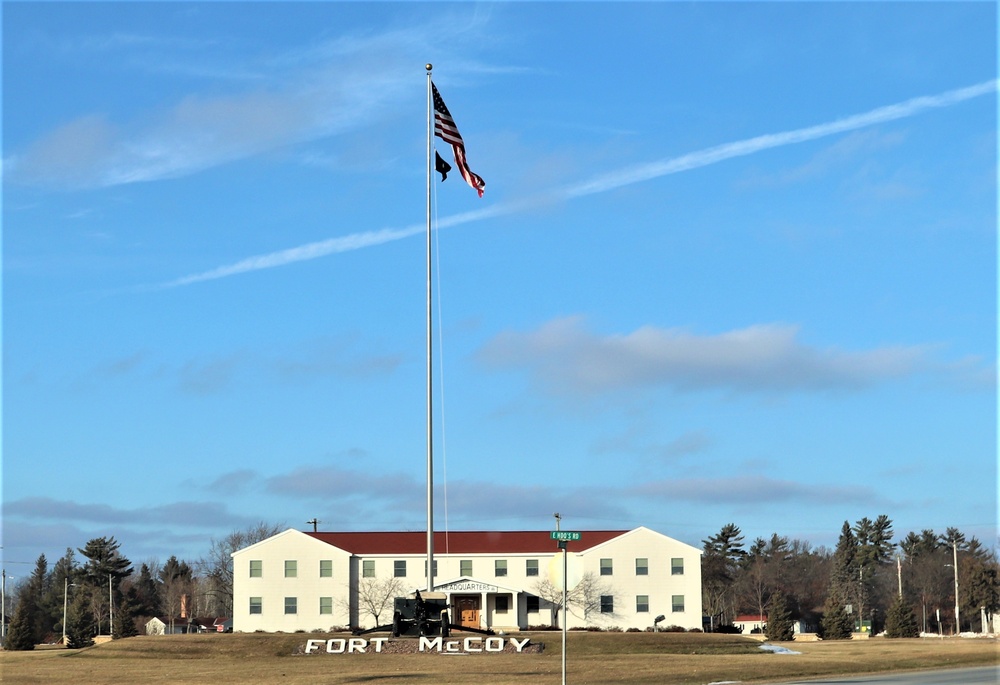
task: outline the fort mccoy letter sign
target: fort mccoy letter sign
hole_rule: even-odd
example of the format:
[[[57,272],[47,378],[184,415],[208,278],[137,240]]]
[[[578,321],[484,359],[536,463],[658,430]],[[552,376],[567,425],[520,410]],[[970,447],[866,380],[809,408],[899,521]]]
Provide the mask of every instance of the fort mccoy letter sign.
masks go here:
[[[307,655],[318,654],[414,653],[476,654],[481,653],[525,653],[541,651],[542,644],[530,644],[530,638],[519,639],[496,636],[475,636],[459,638],[445,638],[439,636],[411,639],[392,639],[383,637],[370,639],[358,638],[337,638],[326,640],[308,639],[302,653]]]

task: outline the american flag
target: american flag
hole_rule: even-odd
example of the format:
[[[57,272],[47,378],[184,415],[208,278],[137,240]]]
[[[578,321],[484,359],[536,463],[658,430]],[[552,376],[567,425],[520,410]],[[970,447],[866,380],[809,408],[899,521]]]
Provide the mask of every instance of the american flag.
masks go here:
[[[451,145],[454,153],[455,161],[461,174],[468,184],[477,191],[479,196],[483,197],[485,186],[485,181],[469,169],[466,159],[464,142],[450,113],[433,82],[432,85],[435,120],[435,134]]]

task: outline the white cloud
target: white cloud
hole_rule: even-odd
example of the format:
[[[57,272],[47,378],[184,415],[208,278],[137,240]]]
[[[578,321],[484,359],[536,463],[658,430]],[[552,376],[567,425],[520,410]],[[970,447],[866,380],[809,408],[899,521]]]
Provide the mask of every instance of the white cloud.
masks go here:
[[[212,91],[191,93],[160,111],[145,111],[131,121],[109,122],[105,116],[84,115],[52,131],[4,161],[5,178],[19,183],[66,188],[93,188],[173,178],[306,141],[368,128],[385,118],[395,116],[401,101],[421,95],[422,83],[412,78],[415,64],[422,64],[415,56],[443,43],[457,50],[465,41],[476,40],[475,35],[454,36],[457,28],[438,17],[438,21],[385,32],[343,36],[326,43],[243,68],[232,66],[227,69],[260,75],[253,90],[220,94]],[[119,51],[123,46],[150,46],[149,38],[116,35],[90,46]],[[143,63],[152,69],[157,62],[145,54]],[[460,61],[452,70],[460,74],[463,68]],[[128,52],[117,58],[127,62]],[[466,26],[481,31],[480,25]]]
[[[547,191],[512,202],[495,204],[478,211],[440,219],[438,229],[518,212],[584,196],[606,192],[622,187],[752,154],[770,149],[854,131],[879,124],[917,115],[929,109],[948,107],[976,97],[996,92],[998,82],[994,80],[930,96],[924,96],[814,126],[750,138],[696,151],[688,154],[616,170],[573,185]],[[331,254],[369,247],[412,236],[423,230],[419,225],[401,229],[387,229],[357,233],[253,257],[197,274],[186,276],[162,285],[169,288],[322,257]]]
[[[553,393],[590,396],[623,389],[661,386],[681,390],[723,389],[758,392],[855,389],[915,372],[924,366],[925,349],[920,347],[887,347],[857,352],[808,346],[798,340],[798,327],[784,324],[757,325],[713,335],[703,335],[680,329],[664,329],[646,326],[630,333],[601,336],[586,330],[580,317],[556,319],[531,332],[504,332],[482,347],[478,359],[489,368],[526,370],[535,383]]]
[[[742,475],[720,478],[675,479],[645,483],[633,489],[631,495],[667,501],[677,500],[714,505],[753,504],[765,500],[771,504],[801,503],[810,505],[860,503],[873,504],[881,500],[872,488],[862,485],[814,485],[761,475]]]

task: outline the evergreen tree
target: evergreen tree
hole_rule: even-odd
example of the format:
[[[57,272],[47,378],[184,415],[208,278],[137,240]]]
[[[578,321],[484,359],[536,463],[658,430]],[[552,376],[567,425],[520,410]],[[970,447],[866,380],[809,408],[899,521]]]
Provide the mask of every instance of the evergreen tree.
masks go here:
[[[111,619],[110,614],[112,607],[109,603],[114,597],[118,582],[132,573],[131,562],[120,553],[120,545],[113,536],[90,539],[84,548],[78,550],[88,559],[82,570],[82,582],[88,587],[91,600],[91,609],[96,626],[100,631],[104,617]]]
[[[133,637],[139,634],[136,624],[136,618],[140,604],[135,587],[129,587],[122,595],[115,609],[114,620],[113,639]]]
[[[160,611],[160,587],[158,581],[154,578],[149,566],[144,562],[140,569],[140,574],[133,587],[136,594],[136,616],[155,617]]]
[[[45,555],[41,554],[37,559],[35,568],[29,578],[27,585],[21,594],[21,600],[26,606],[30,613],[30,626],[32,638],[36,644],[41,643],[52,630],[52,624],[48,622],[46,613],[42,609],[43,598],[46,592],[49,578],[47,561]]]
[[[19,589],[17,595],[17,606],[11,621],[7,639],[6,647],[13,650],[29,650],[42,641],[49,631],[45,614],[40,607],[48,578],[47,569],[47,562],[44,554],[40,554],[30,578]]]
[[[831,571],[829,594],[837,596],[845,604],[850,603],[849,599],[857,596],[858,568],[856,556],[857,541],[849,523],[845,520],[833,558],[833,567]]]
[[[34,636],[34,622],[33,611],[30,603],[22,599],[18,604],[10,623],[5,644],[6,649],[14,651],[26,651],[34,649],[36,642]]]
[[[86,588],[81,587],[74,593],[72,602],[68,610],[66,631],[67,635],[67,648],[77,649],[94,645],[93,637],[96,626],[91,609],[89,593]]]
[[[48,630],[57,634],[61,634],[63,628],[62,623],[63,617],[64,595],[69,591],[69,587],[77,583],[77,572],[73,549],[67,549],[66,554],[54,564],[48,578],[47,587],[40,604],[40,610],[44,614]]]
[[[919,631],[916,618],[910,606],[906,603],[902,597],[898,597],[889,609],[886,619],[886,631],[885,633],[887,638],[910,638],[919,636]]]
[[[768,609],[768,615],[766,627],[766,636],[768,640],[777,641],[789,641],[793,639],[794,632],[792,615],[784,594],[778,591],[771,596]]]
[[[846,612],[844,599],[836,593],[831,593],[827,598],[819,628],[819,636],[824,640],[830,640],[851,639],[854,627],[854,619],[852,614]]]
[[[733,618],[735,600],[733,590],[741,562],[746,553],[743,547],[744,538],[739,527],[732,522],[723,526],[719,533],[703,541],[702,577],[703,604],[709,616],[720,618],[717,625],[725,624]]]
[[[78,550],[89,560],[84,567],[84,571],[91,584],[95,586],[107,586],[109,574],[118,581],[132,573],[131,562],[119,552],[120,545],[113,536],[109,538],[103,537],[89,540],[84,548]]]

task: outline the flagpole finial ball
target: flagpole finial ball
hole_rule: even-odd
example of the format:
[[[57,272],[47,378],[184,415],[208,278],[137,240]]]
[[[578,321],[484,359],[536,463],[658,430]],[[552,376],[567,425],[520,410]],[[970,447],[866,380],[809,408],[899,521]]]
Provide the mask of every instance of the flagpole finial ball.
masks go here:
[[[426,71],[430,72],[431,70],[432,72],[432,65],[431,63],[427,63],[425,66]]]

